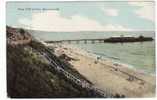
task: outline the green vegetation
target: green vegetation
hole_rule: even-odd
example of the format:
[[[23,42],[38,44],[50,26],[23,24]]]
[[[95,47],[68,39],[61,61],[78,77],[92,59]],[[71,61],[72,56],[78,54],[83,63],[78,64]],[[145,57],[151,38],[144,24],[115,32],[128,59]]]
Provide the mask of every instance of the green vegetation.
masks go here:
[[[22,34],[26,33],[25,32],[25,30],[21,28],[20,30],[19,28],[19,32]]]
[[[32,39],[31,35],[26,31],[24,29],[20,29],[14,28],[7,26],[7,39],[10,39],[10,41],[14,41],[18,42],[20,39],[22,42],[22,39],[25,40],[25,38],[18,38],[19,37],[28,36],[26,37],[31,39],[31,41],[27,42],[28,43],[18,44],[18,43],[13,45],[9,42],[7,45],[7,88],[8,96],[12,98],[42,98],[48,98],[52,97],[54,98],[71,97],[69,98],[76,97],[102,97],[98,92],[85,88],[83,88],[70,80],[63,75],[63,73],[60,73],[55,70],[53,66],[50,66],[46,58],[41,55],[40,52],[43,52],[48,53],[48,55],[52,57],[50,58],[60,65],[64,65],[63,68],[65,70],[72,74],[76,77],[83,80],[86,80],[86,78],[79,74],[70,64],[63,60],[57,57],[53,54],[53,48],[50,49],[36,40],[32,40]],[[9,38],[13,36],[15,39],[14,40],[11,38]]]
[[[82,88],[69,80],[59,73],[58,73],[51,67],[46,63],[43,62],[43,59],[40,59],[29,51],[30,49],[28,48],[33,48],[39,51],[43,51],[47,48],[46,47],[38,42],[32,41],[31,43],[27,45],[23,45],[15,46],[7,45],[7,86],[8,96],[11,97],[15,98],[20,97],[22,98],[27,97],[31,98],[34,97],[79,97],[101,97],[93,91],[83,88]],[[77,72],[72,69],[72,70],[73,72]]]
[[[64,65],[65,66],[64,69],[70,73],[72,73],[75,77],[88,81],[90,84],[91,82],[84,77],[85,76],[80,75],[78,71],[74,69],[72,65],[64,60],[65,59],[59,58],[58,58],[54,55],[52,56],[55,56],[57,61],[61,63],[60,64]],[[34,48],[39,51],[47,51],[47,50],[51,51],[52,55],[53,53],[53,49],[52,48],[50,49],[46,47],[42,44],[36,41],[32,41],[30,44],[30,46]]]

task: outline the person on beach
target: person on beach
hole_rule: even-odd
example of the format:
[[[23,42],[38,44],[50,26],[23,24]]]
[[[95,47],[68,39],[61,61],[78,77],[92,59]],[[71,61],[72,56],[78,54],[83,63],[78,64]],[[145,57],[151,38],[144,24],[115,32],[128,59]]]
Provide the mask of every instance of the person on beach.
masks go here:
[[[99,57],[98,55],[97,60],[101,59],[100,55]]]
[[[98,62],[101,58],[99,55],[94,62],[96,65]]]
[[[97,64],[97,60],[95,60],[94,63]]]

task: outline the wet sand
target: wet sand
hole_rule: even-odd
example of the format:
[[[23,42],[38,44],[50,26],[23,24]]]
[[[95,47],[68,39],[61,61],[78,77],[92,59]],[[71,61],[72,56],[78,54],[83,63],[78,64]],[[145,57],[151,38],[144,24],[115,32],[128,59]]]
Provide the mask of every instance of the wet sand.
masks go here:
[[[57,48],[55,49],[56,55],[63,54],[65,54],[72,58],[77,59],[69,61],[74,67],[76,69],[84,76],[90,81],[98,88],[102,90],[107,91],[113,94],[117,94],[124,95],[127,97],[154,97],[155,95],[155,76],[148,75],[146,74],[127,67],[127,66],[120,64],[115,63],[109,60],[107,60],[95,57],[91,57],[90,54],[85,51],[66,45],[62,45],[58,46],[54,46]]]

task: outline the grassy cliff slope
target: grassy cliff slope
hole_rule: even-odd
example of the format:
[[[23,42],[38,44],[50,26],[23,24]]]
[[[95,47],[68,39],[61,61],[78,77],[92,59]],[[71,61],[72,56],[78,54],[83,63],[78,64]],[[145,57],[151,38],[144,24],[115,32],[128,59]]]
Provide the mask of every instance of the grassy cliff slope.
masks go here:
[[[66,97],[101,97],[101,95],[100,95],[94,91],[84,88],[81,87],[69,80],[65,77],[59,73],[55,71],[55,69],[49,65],[48,61],[37,52],[35,51],[41,51],[48,48],[38,42],[34,40],[33,40],[25,42],[26,43],[22,42],[21,41],[25,39],[29,40],[33,38],[26,32],[22,29],[14,29],[10,27],[7,27],[7,42],[8,40],[7,47],[7,88],[8,96],[12,98],[36,98],[43,97],[41,98],[54,97],[54,98],[61,97],[59,98]],[[71,73],[82,79],[86,79],[81,75],[75,70],[70,67],[64,69],[67,70]],[[21,44],[18,44],[18,40],[20,40],[20,43]],[[53,56],[53,51],[52,54]]]

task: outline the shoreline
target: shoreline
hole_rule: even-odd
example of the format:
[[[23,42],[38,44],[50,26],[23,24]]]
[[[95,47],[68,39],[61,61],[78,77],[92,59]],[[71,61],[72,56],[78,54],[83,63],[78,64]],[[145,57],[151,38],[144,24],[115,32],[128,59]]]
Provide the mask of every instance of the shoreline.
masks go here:
[[[93,53],[92,52],[83,50],[83,49],[73,45],[69,45],[68,43],[68,45],[62,44],[62,46],[66,48],[67,47],[71,49],[76,49],[77,50],[77,54],[80,55],[84,55],[84,57],[96,59],[98,57],[100,57],[99,61],[104,61],[105,60],[111,62],[113,64],[117,64],[123,67],[128,68],[137,72],[140,73],[148,75],[155,76],[156,75],[156,71],[155,73],[149,73],[144,70],[140,69],[134,67],[133,65],[129,64],[119,61],[117,61],[111,58],[105,57],[104,56]],[[76,51],[75,52],[76,54]]]
[[[123,63],[125,62],[118,60],[120,61],[111,58],[100,55],[89,51],[83,50],[83,48],[80,48],[76,46],[72,45],[70,45],[68,43],[68,48],[69,46],[72,50],[74,48],[81,50],[86,53],[87,53],[88,58],[90,56],[92,58],[96,59],[98,57],[102,58],[99,60],[103,60],[101,61],[105,60],[109,61],[114,64],[117,64],[123,67],[125,67],[138,72],[141,73],[148,75],[155,76],[156,75],[156,71],[154,72],[148,72],[139,68],[137,68],[130,64],[126,63]],[[78,52],[78,54],[80,53],[82,52]],[[67,46],[67,45],[66,44],[65,48]]]
[[[54,45],[54,43],[52,47],[55,47],[55,53],[56,55],[65,54],[70,57],[78,60],[74,61],[75,60],[69,61],[68,61],[75,69],[79,71],[79,73],[83,75],[97,87],[103,90],[108,90],[114,94],[119,93],[126,96],[127,97],[150,97],[155,96],[155,76],[151,76],[146,74],[147,73],[140,72],[134,68],[130,68],[124,64],[115,62],[107,58],[108,59],[100,58],[97,55],[90,52],[86,51],[74,46],[65,44]],[[134,86],[134,87],[131,86],[135,85]]]

